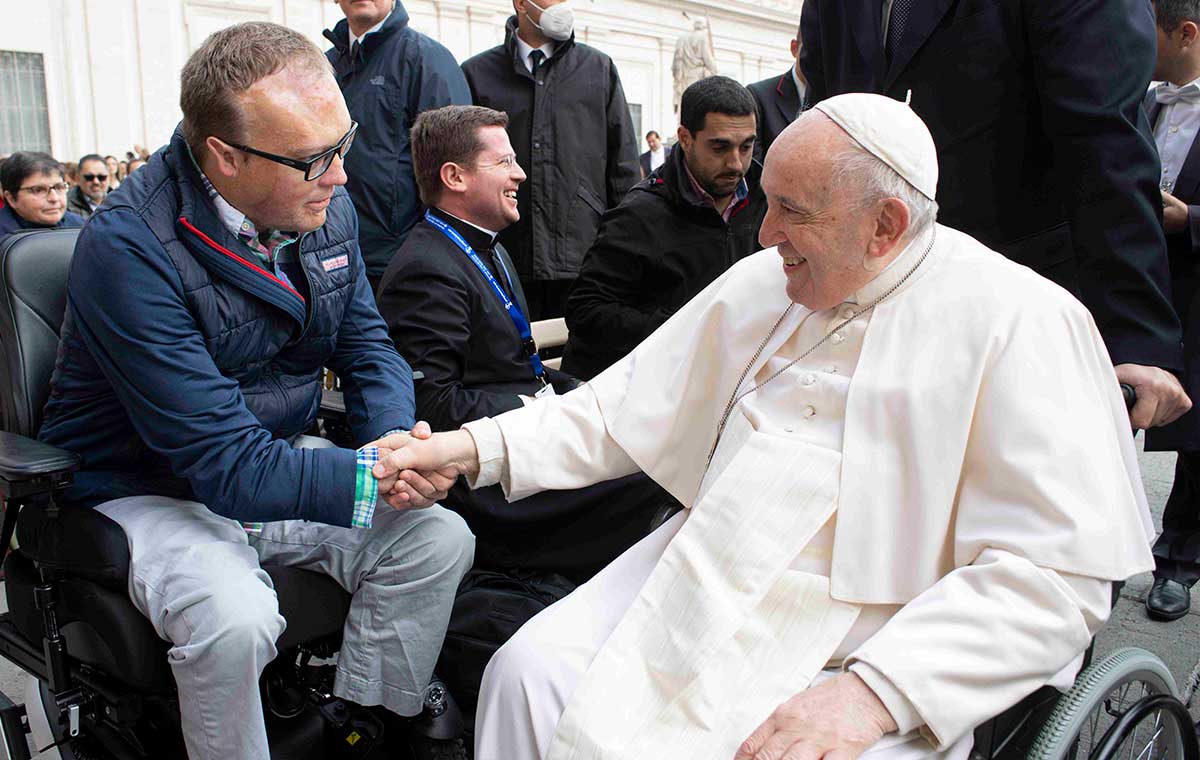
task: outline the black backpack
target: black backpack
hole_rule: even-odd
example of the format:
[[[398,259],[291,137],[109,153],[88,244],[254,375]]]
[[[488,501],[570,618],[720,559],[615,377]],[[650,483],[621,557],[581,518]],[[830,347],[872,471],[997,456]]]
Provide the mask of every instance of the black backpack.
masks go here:
[[[484,669],[494,653],[527,621],[539,612],[573,591],[576,585],[563,576],[551,572],[514,570],[500,571],[472,569],[464,578],[457,592],[447,632],[436,670],[472,728]]]

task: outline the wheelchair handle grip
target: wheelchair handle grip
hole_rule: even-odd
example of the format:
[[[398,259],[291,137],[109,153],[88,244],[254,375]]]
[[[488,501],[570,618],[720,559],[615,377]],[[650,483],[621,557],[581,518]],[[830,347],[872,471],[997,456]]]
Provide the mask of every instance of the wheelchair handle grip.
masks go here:
[[[1126,406],[1127,410],[1131,410],[1136,403],[1137,399],[1136,391],[1133,386],[1126,383],[1121,383],[1120,387]]]

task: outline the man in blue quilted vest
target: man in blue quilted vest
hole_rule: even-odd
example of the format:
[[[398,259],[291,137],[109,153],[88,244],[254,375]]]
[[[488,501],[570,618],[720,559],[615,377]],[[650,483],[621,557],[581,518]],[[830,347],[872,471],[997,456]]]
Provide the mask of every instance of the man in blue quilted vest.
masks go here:
[[[337,667],[335,694],[362,705],[382,705],[400,715],[417,715],[444,635],[455,589],[473,560],[473,538],[460,517],[433,504],[451,483],[443,478],[375,479],[370,465],[402,442],[415,422],[411,370],[392,346],[367,284],[343,164],[356,130],[324,54],[302,35],[275,24],[245,23],[217,32],[192,55],[182,72],[182,124],[169,143],[111,196],[78,240],[69,278],[66,316],[41,439],[82,454],[83,466],[66,498],[98,510],[123,527],[130,546],[130,596],[170,648],[189,757],[269,759],[257,680],[285,626],[265,564],[297,565],[329,574],[353,595]],[[316,419],[322,367],[332,368],[343,381],[349,424],[361,448],[313,447],[303,434]]]

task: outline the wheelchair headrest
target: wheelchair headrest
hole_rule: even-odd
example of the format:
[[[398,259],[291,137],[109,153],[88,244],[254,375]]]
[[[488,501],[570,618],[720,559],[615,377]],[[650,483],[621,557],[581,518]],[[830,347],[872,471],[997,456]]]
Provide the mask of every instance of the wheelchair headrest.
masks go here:
[[[0,360],[3,370],[0,380],[0,410],[3,414],[4,429],[29,436],[35,435],[40,423],[56,358],[59,336],[65,312],[67,276],[79,229],[35,230],[13,234],[0,242]]]

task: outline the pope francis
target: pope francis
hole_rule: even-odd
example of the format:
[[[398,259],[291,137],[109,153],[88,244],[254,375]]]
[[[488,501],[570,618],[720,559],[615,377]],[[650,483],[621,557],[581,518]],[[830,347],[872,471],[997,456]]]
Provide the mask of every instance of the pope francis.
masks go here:
[[[643,470],[687,507],[571,595],[534,618],[493,658],[484,677],[477,723],[477,760],[845,760],[967,756],[972,729],[1044,684],[1069,685],[1088,642],[1108,616],[1111,582],[1152,568],[1149,521],[1127,418],[1109,356],[1087,311],[1068,292],[935,220],[936,154],[926,127],[906,105],[877,95],[851,94],[824,101],[792,124],[770,148],[762,180],[770,204],[759,238],[767,248],[735,265],[623,360],[577,391],[401,447],[378,465],[377,475],[401,472],[392,504],[401,503],[405,477],[466,475],[472,487],[500,483],[511,501],[544,489],[573,489]]]

